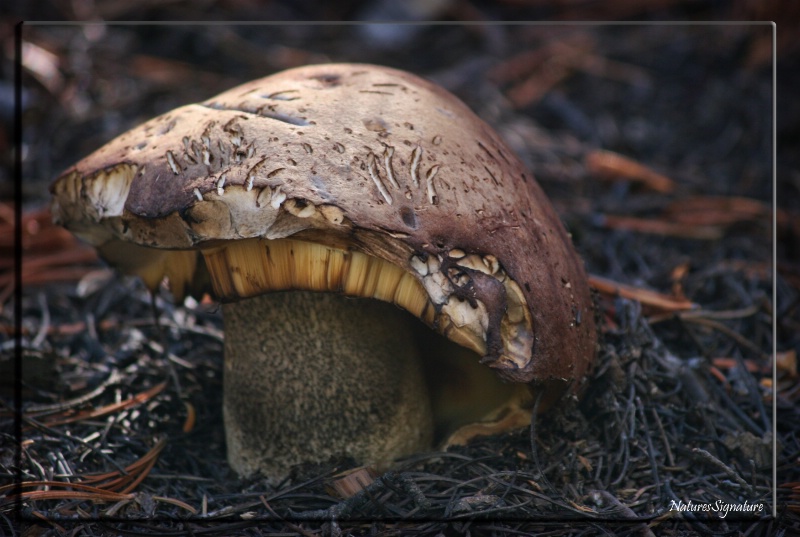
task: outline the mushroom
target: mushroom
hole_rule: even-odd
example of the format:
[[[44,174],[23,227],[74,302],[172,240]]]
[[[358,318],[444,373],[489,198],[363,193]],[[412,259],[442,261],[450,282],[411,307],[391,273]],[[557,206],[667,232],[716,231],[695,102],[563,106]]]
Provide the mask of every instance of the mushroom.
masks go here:
[[[292,464],[345,455],[368,464],[382,464],[422,449],[505,400],[545,408],[565,393],[577,393],[595,356],[596,336],[592,300],[584,270],[558,217],[531,174],[494,131],[451,94],[431,82],[399,70],[363,64],[330,64],[295,68],[236,87],[202,103],[181,107],[130,130],[71,167],[51,184],[53,219],[98,248],[102,257],[125,273],[139,275],[152,290],[166,277],[176,299],[210,288],[221,302],[225,328],[224,413],[229,463],[241,475],[284,476]],[[420,339],[419,326],[454,343]]]

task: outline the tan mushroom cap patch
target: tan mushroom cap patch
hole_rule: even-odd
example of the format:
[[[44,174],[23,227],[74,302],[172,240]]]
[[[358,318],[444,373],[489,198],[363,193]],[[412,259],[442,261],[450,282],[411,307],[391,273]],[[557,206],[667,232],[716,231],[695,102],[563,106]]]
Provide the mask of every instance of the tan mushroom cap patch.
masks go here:
[[[99,248],[104,256],[124,271],[141,275],[152,288],[166,275],[177,297],[197,287],[207,268],[217,297],[230,301],[275,289],[306,289],[377,298],[401,306],[447,337],[475,351],[504,378],[516,381],[566,384],[583,377],[594,356],[596,338],[591,298],[582,265],[553,209],[530,174],[493,131],[457,99],[434,84],[404,72],[368,65],[336,64],[297,68],[240,86],[202,103],[181,107],[125,133],[67,171],[53,185],[55,219]],[[128,242],[143,247],[128,256]]]

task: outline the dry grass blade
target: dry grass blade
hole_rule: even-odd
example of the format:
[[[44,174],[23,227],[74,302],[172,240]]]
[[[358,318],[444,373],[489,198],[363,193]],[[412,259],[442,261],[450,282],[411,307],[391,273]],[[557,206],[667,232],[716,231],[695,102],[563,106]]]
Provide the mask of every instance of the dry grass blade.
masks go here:
[[[198,513],[197,509],[188,504],[187,503],[177,499],[160,496],[153,496],[153,500],[163,503],[165,503],[173,505],[189,512],[193,515],[195,515]]]
[[[676,184],[670,178],[658,173],[642,164],[622,155],[610,151],[596,150],[587,154],[585,161],[589,173],[602,179],[614,181],[619,180],[625,180],[639,183],[654,191],[664,193],[672,192],[676,188]]]
[[[92,419],[112,414],[120,411],[143,403],[151,399],[164,390],[168,383],[164,381],[145,391],[141,392],[126,400],[108,405],[98,408],[85,411],[69,416],[52,416],[44,420],[44,425],[51,426],[62,425],[88,419]]]
[[[19,498],[23,500],[86,500],[104,502],[112,502],[132,499],[133,495],[129,493],[120,493],[97,487],[75,483],[55,481],[33,481],[19,483],[19,487],[12,485],[0,487],[0,494],[8,493],[18,488],[24,489],[45,487],[49,490],[34,490],[6,496],[0,503],[1,505],[15,502]],[[70,490],[52,490],[53,488],[60,489],[72,489]]]
[[[87,326],[86,322],[80,321],[79,322],[58,324],[59,325],[51,325],[47,327],[47,336],[67,336],[74,335],[87,331]],[[119,323],[116,319],[103,319],[97,323],[97,329],[102,330],[109,330],[118,327]],[[0,334],[13,335],[15,327],[7,325],[0,325]],[[20,329],[23,336],[29,336],[32,332],[31,328],[23,325]]]
[[[121,377],[118,370],[113,370],[109,376],[98,386],[94,389],[88,392],[73,398],[51,404],[37,405],[30,405],[25,408],[24,413],[27,417],[35,418],[39,418],[45,415],[60,412],[65,412],[71,409],[85,404],[104,393],[109,386],[120,381]]]
[[[612,215],[603,215],[597,220],[600,225],[609,229],[626,230],[634,232],[667,236],[689,239],[715,241],[722,238],[725,230],[723,226],[715,225],[694,225],[657,218],[643,218],[630,216]]]
[[[553,88],[574,73],[593,48],[592,38],[587,34],[578,34],[567,39],[550,43],[542,49],[543,60],[530,75],[520,82],[515,84],[506,91],[509,99],[516,108],[524,108],[538,101]]]
[[[790,511],[800,514],[800,482],[791,482],[778,485],[778,490],[781,495],[788,496],[787,507]]]
[[[744,197],[700,196],[691,196],[676,201],[666,207],[663,216],[677,223],[700,226],[728,226],[738,223],[760,221],[768,223],[772,215],[772,208],[764,202]]]
[[[620,297],[638,301],[643,305],[658,311],[675,312],[696,309],[698,305],[686,299],[673,297],[662,293],[621,283],[596,275],[589,275],[590,286],[602,294],[613,297]]]
[[[680,198],[667,205],[657,218],[646,218],[618,215],[602,215],[598,220],[599,224],[605,228],[700,240],[720,240],[732,226],[746,224],[758,224],[769,230],[774,212],[767,204],[757,200],[741,197],[705,196],[691,196]],[[791,228],[793,220],[784,212],[779,212],[776,217],[779,228],[787,230]],[[631,162],[626,165],[619,164],[619,168],[632,168],[625,172],[617,171],[618,176],[629,178],[626,174],[644,174],[644,170],[634,171],[639,165]],[[607,159],[595,156],[586,164],[598,174],[611,173],[602,171],[603,165],[595,161]],[[657,179],[652,178],[647,181],[651,188],[658,190],[666,186],[654,186],[659,184]]]
[[[147,476],[157,460],[160,453],[166,445],[166,441],[162,439],[146,454],[138,460],[125,468],[126,475],[116,472],[86,476],[82,482],[106,490],[124,493],[132,492],[141,481]]]
[[[17,485],[8,485],[0,487],[0,495],[9,494],[0,501],[0,505],[6,505],[16,501],[59,500],[103,502],[125,502],[135,498],[133,492],[147,476],[157,461],[160,453],[166,445],[166,441],[162,439],[149,451],[139,459],[125,468],[124,473],[119,471],[84,476],[79,482],[68,482],[47,480],[22,482]],[[182,501],[159,496],[152,499],[175,505],[196,515],[196,509]]]
[[[753,373],[758,373],[763,375],[767,375],[771,373],[771,367],[767,364],[760,365],[751,360],[742,360],[748,372]],[[729,370],[738,367],[738,363],[735,359],[727,357],[717,357],[712,360],[714,367],[721,369]]]

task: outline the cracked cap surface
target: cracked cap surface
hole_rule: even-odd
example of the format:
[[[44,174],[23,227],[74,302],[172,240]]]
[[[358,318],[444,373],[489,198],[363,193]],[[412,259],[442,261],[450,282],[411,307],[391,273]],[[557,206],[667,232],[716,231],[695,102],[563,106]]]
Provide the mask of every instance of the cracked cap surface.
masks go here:
[[[584,270],[558,217],[531,174],[492,129],[449,92],[412,74],[388,68],[357,64],[327,64],[292,69],[233,88],[202,103],[183,106],[128,131],[66,171],[52,184],[54,219],[94,245],[105,258],[125,272],[141,275],[152,288],[166,275],[176,296],[195,289],[206,270],[196,251],[203,252],[213,280],[224,270],[239,272],[230,265],[236,242],[247,238],[261,250],[280,239],[324,245],[321,257],[362,255],[399,268],[413,280],[407,288],[416,305],[422,292],[426,314],[412,311],[437,330],[484,355],[483,361],[507,380],[545,385],[554,393],[583,378],[595,355],[596,333],[592,301]],[[232,300],[260,292],[248,282],[261,276],[244,276],[239,286],[213,283],[220,299]],[[128,242],[142,247],[130,256]],[[342,291],[341,287],[326,284],[325,290]]]

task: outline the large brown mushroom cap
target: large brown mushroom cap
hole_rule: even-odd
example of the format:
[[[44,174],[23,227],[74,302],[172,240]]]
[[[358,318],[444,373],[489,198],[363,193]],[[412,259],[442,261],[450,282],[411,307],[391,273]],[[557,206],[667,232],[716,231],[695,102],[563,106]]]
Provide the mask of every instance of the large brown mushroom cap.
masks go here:
[[[177,294],[198,277],[194,249],[204,250],[220,299],[231,300],[260,292],[251,285],[253,277],[223,270],[232,261],[227,242],[244,239],[290,239],[327,245],[328,252],[361,253],[400,268],[424,289],[428,303],[421,307],[404,305],[395,295],[381,298],[399,303],[451,338],[482,353],[484,362],[509,381],[548,385],[552,396],[587,373],[595,352],[596,337],[592,301],[582,264],[555,212],[534,179],[493,130],[450,93],[418,76],[388,68],[353,63],[300,67],[245,84],[202,103],[181,107],[123,134],[64,173],[52,186],[54,219],[97,246],[106,257],[155,286],[166,274]],[[149,248],[129,258],[126,242]],[[326,290],[342,291],[342,281],[332,281]]]

